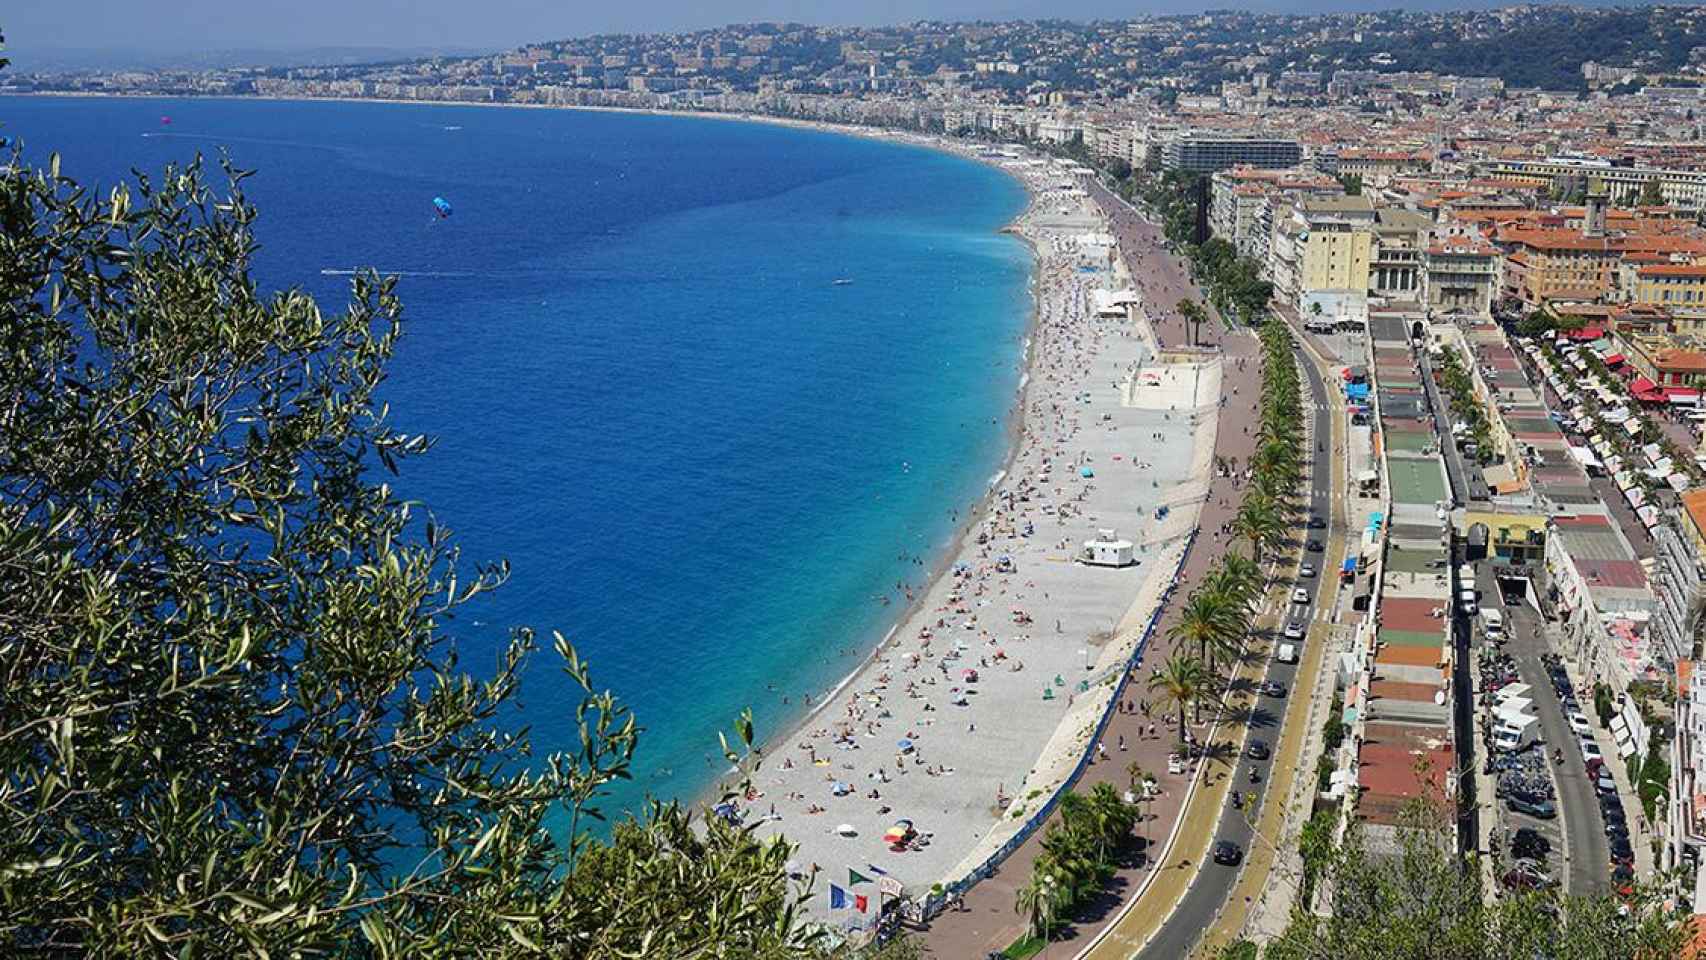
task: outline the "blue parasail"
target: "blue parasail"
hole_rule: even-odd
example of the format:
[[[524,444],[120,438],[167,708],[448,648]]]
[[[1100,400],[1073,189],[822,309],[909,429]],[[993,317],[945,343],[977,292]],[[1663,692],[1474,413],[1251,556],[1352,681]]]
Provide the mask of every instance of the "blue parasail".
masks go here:
[[[433,204],[440,218],[448,218],[452,212],[452,208],[450,203],[442,197],[434,197]]]

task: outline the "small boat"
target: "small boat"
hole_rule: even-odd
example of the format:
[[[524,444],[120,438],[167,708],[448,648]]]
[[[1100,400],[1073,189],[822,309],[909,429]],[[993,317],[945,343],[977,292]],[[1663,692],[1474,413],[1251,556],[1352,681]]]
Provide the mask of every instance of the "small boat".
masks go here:
[[[850,278],[838,278],[832,281],[832,285],[837,286],[842,286],[851,285],[854,281]]]

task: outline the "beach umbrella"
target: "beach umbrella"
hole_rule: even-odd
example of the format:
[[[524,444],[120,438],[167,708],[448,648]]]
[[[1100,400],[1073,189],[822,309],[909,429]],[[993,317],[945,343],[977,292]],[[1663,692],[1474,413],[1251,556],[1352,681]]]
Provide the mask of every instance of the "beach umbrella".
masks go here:
[[[899,740],[897,745],[901,750],[906,751],[912,750],[914,746],[913,741],[907,738],[904,738]]]

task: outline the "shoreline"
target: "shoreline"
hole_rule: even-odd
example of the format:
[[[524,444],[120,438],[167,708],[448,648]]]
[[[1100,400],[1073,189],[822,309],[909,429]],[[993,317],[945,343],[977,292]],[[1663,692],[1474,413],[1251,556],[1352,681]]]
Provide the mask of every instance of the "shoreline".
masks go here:
[[[1044,273],[1049,263],[1047,251],[1040,244],[1076,236],[1085,230],[1106,230],[1106,220],[1098,217],[1093,225],[1088,222],[1081,204],[1069,214],[1065,207],[1045,209],[1050,201],[1059,206],[1057,190],[1062,181],[1070,182],[1070,177],[1052,163],[1041,163],[1024,172],[1017,166],[1048,158],[1024,148],[1018,155],[996,156],[1016,148],[978,141],[956,141],[934,135],[870,127],[758,115],[572,105],[484,104],[435,101],[329,98],[237,97],[195,97],[182,99],[265,100],[276,102],[359,102],[431,106],[487,107],[579,110],[758,123],[917,147],[983,165],[1007,176],[1025,192],[1025,206],[1013,218],[994,232],[1020,239],[1030,256],[1027,284],[1030,308],[1026,316],[1018,358],[1019,377],[1008,408],[999,468],[985,480],[982,488],[929,564],[927,575],[910,600],[887,616],[878,618],[870,640],[856,638],[850,647],[866,649],[835,682],[810,695],[810,706],[791,720],[778,723],[775,733],[758,738],[753,756],[741,759],[744,767],[756,756],[764,766],[760,774],[769,774],[780,764],[787,744],[807,734],[815,724],[822,724],[829,705],[839,704],[857,679],[873,674],[885,656],[897,654],[908,638],[901,635],[901,628],[923,617],[925,609],[946,589],[958,590],[956,566],[976,552],[970,540],[999,517],[997,506],[1006,484],[1031,482],[1018,477],[1021,458],[1049,442],[1048,431],[1031,422],[1049,402],[1041,389],[1046,380],[1056,395],[1056,410],[1060,409],[1060,389],[1065,382],[1058,374],[1050,375],[1044,364],[1044,309],[1052,293],[1057,322],[1064,292],[1056,275]],[[1024,810],[1041,789],[1022,795],[1036,781],[1051,780],[1063,762],[1082,754],[1088,747],[1078,729],[1086,712],[1099,713],[1089,708],[1107,698],[1100,690],[1109,668],[1103,656],[1141,641],[1142,633],[1130,634],[1124,623],[1138,613],[1146,596],[1165,595],[1166,582],[1159,575],[1174,576],[1163,557],[1173,552],[1179,542],[1176,536],[1155,540],[1156,550],[1144,556],[1142,572],[1119,597],[1119,613],[1108,623],[1108,630],[1095,629],[1089,637],[1068,645],[1085,647],[1079,654],[1098,653],[1099,666],[1094,675],[1095,684],[1082,697],[1077,709],[1071,709],[1048,724],[1050,728],[1042,737],[1021,742],[1010,755],[1032,769],[1030,774],[1006,781],[1015,791],[1013,806],[977,828],[975,836],[940,840],[942,849],[953,854],[948,864],[975,860],[991,839],[1018,829],[1016,813]],[[736,768],[728,768],[718,774],[692,799],[685,795],[677,798],[688,807],[708,807],[722,797]],[[943,750],[957,766],[964,762],[957,754],[978,750],[968,737],[960,748],[945,740],[940,747],[932,732],[932,755],[941,760]],[[906,886],[914,896],[920,896],[932,880],[950,881],[957,877],[939,874],[931,877],[909,877]],[[801,860],[807,857],[806,829],[783,831],[791,841],[801,845]],[[1165,493],[1171,494],[1192,479],[1187,475],[1168,480]],[[1109,264],[1104,278],[1117,284],[1120,270]],[[1086,368],[1078,375],[1079,386],[1084,386],[1090,374]],[[1153,354],[1142,362],[1149,366],[1163,361]],[[1142,335],[1125,320],[1127,336]],[[1061,664],[1057,662],[1038,672],[1053,673]],[[1178,509],[1177,514],[1193,515],[1195,509]],[[1061,650],[1052,651],[1058,662]],[[1070,706],[1071,696],[1061,691]],[[1013,508],[1009,491],[1008,511]],[[1053,280],[1052,289],[1044,281]]]

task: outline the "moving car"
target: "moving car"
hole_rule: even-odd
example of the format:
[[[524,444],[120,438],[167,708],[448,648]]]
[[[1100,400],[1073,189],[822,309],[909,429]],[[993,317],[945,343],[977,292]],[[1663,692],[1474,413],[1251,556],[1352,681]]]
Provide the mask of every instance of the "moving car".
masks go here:
[[[1285,684],[1275,681],[1264,681],[1261,686],[1260,691],[1263,695],[1274,698],[1284,698],[1287,693],[1287,688]]]
[[[1221,865],[1236,866],[1242,861],[1243,850],[1236,844],[1229,841],[1220,841],[1214,847],[1213,856],[1214,862]]]
[[[1303,588],[1299,587],[1294,589],[1291,599],[1294,604],[1307,605],[1310,601],[1308,591]]]
[[[1313,564],[1308,563],[1304,563],[1300,566],[1298,574],[1299,578],[1312,578],[1316,576],[1317,570]]]
[[[1264,740],[1254,739],[1248,742],[1246,749],[1246,755],[1250,758],[1256,760],[1267,760],[1270,755],[1269,746]]]
[[[1186,767],[1183,758],[1177,753],[1169,755],[1167,763],[1168,772],[1175,775],[1185,773]]]
[[[1327,525],[1324,519],[1318,516],[1311,516],[1308,521],[1308,529],[1325,529]]]
[[[1304,625],[1300,622],[1292,622],[1284,629],[1283,634],[1285,638],[1295,640],[1300,640],[1304,637],[1305,633]]]
[[[1319,539],[1308,539],[1306,546],[1307,550],[1311,552],[1324,552],[1324,544]]]

